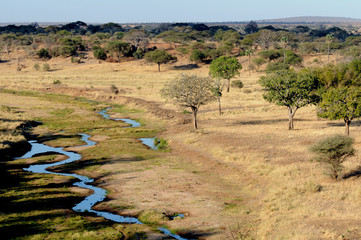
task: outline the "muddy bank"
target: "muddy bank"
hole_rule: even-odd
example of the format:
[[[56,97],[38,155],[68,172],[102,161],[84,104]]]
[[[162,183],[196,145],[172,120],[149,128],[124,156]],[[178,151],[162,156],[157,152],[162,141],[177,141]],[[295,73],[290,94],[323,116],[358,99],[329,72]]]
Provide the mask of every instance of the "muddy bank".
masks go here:
[[[27,141],[30,137],[31,136],[30,132],[32,128],[37,126],[41,124],[41,123],[34,121],[25,121],[19,125],[15,130],[4,129],[0,129],[0,136],[2,135],[19,136],[23,136],[23,140],[18,141],[10,139],[1,141],[0,144],[3,147],[0,147],[0,151],[1,161],[9,160],[13,158],[21,156],[27,152],[31,149],[31,145]],[[0,119],[2,121],[13,121],[10,119]]]

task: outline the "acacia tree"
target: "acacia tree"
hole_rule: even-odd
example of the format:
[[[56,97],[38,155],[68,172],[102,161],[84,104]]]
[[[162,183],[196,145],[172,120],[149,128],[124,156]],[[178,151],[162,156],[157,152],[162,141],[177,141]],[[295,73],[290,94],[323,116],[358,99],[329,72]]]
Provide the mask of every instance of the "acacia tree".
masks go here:
[[[245,51],[245,55],[248,56],[248,65],[249,75],[251,75],[250,67],[251,65],[251,55],[253,55],[253,50],[251,49],[246,49]]]
[[[328,49],[327,48],[328,63],[329,63],[330,48],[330,46],[332,42],[333,38],[333,34],[327,34],[326,37],[326,42]]]
[[[117,58],[119,62],[121,58],[122,57],[130,53],[131,49],[130,45],[128,43],[119,41],[109,41],[106,47],[108,51],[114,53]]]
[[[330,89],[322,95],[322,100],[319,105],[318,116],[332,120],[344,119],[345,124],[345,134],[349,136],[349,127],[353,119],[361,117],[361,89],[354,87],[342,87]]]
[[[158,65],[158,70],[160,73],[160,65],[163,64],[164,64],[177,59],[178,58],[174,57],[163,50],[158,50],[157,48],[157,50],[150,52],[146,53],[145,56],[144,56],[147,61],[157,63]]]
[[[284,51],[284,65],[286,62],[286,49],[288,42],[288,38],[287,36],[283,36],[281,39],[282,46]]]
[[[231,78],[234,78],[235,76],[240,74],[238,71],[242,69],[242,65],[240,64],[236,58],[232,57],[222,56],[211,62],[209,73],[211,77],[225,79],[227,80],[227,92],[229,92],[230,88],[230,82]]]
[[[146,31],[142,29],[132,29],[125,35],[124,40],[128,41],[137,48],[139,47],[145,50],[149,43],[149,40],[148,35]]]
[[[218,78],[217,80],[213,82],[213,84],[212,91],[218,102],[219,111],[219,115],[222,115],[221,101],[222,93],[224,86],[224,85]]]
[[[356,150],[352,147],[354,140],[347,136],[336,135],[325,139],[320,141],[310,148],[310,151],[317,155],[313,158],[319,162],[326,164],[330,167],[331,173],[331,177],[336,180],[338,177],[342,169],[342,164],[346,158],[354,155],[355,151]]]
[[[161,91],[161,95],[165,98],[170,100],[176,105],[183,107],[187,107],[191,108],[193,114],[193,118],[194,128],[196,129],[198,128],[197,121],[197,114],[200,106],[208,103],[215,100],[215,96],[212,91],[212,79],[208,77],[200,77],[196,75],[180,75],[179,77],[174,79],[167,83],[165,87]]]
[[[266,92],[263,95],[264,99],[270,102],[272,102],[280,106],[285,106],[288,108],[289,120],[289,131],[294,129],[293,119],[298,109],[307,105],[317,103],[319,99],[317,92],[320,84],[317,77],[312,72],[308,71],[304,71],[297,73],[293,71],[289,70],[280,70],[271,73],[267,75],[260,78],[259,83],[263,88],[264,86]]]

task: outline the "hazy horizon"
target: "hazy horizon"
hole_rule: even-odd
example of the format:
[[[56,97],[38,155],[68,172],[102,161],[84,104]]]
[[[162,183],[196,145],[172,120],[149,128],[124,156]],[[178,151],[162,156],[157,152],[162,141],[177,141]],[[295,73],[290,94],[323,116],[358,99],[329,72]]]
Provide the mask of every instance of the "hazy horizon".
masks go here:
[[[211,1],[200,0],[196,1],[187,0],[172,2],[161,0],[155,0],[151,1],[139,0],[135,4],[129,1],[105,0],[101,1],[93,0],[84,1],[78,0],[53,1],[37,0],[30,1],[20,0],[7,1],[2,4],[4,10],[0,17],[0,22],[5,23],[48,22],[71,22],[80,20],[89,23],[104,23],[108,22],[127,23],[151,23],[174,22],[228,22],[272,19],[305,16],[341,17],[350,18],[360,18],[359,9],[361,6],[361,1],[351,0],[338,1],[334,0],[305,0],[301,2],[291,2],[288,0],[281,0],[271,1],[267,0],[249,1],[246,2],[237,0]]]

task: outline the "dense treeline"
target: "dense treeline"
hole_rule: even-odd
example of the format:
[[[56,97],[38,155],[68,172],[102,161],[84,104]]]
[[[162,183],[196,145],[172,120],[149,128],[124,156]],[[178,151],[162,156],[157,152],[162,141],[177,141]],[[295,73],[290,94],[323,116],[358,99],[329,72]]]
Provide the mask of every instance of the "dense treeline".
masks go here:
[[[106,60],[110,56],[118,61],[123,57],[133,57],[137,59],[143,58],[146,52],[155,49],[148,49],[149,39],[160,39],[169,44],[169,48],[176,49],[179,54],[187,54],[192,62],[207,62],[224,55],[242,56],[246,54],[247,49],[256,49],[258,56],[251,61],[257,68],[265,62],[281,62],[284,56],[284,63],[288,65],[296,65],[302,62],[300,54],[331,54],[336,51],[352,58],[361,56],[361,37],[338,27],[326,28],[322,27],[296,26],[284,28],[275,27],[271,25],[260,27],[253,21],[244,26],[208,26],[204,24],[185,23],[163,24],[151,24],[140,26],[126,26],[115,23],[108,23],[100,25],[88,25],[80,20],[60,26],[53,25],[42,27],[35,23],[20,26],[12,25],[0,27],[0,44],[1,54],[8,53],[15,49],[24,48],[28,54],[46,58],[61,56],[77,56],[83,51],[93,51],[95,58]],[[50,54],[43,55],[38,52],[43,48]]]

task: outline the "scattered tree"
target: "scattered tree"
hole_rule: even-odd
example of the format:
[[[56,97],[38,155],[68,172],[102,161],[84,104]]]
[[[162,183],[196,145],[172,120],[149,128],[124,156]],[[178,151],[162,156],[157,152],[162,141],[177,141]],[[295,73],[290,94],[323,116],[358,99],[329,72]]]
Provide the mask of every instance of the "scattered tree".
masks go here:
[[[252,49],[249,49],[245,50],[245,55],[248,56],[248,65],[249,75],[251,75],[251,70],[250,72],[251,67],[250,69],[251,63],[251,55],[253,55],[253,51]]]
[[[197,49],[196,49],[194,50],[193,50],[190,56],[190,60],[195,62],[198,63],[202,62],[204,58],[205,59],[206,58],[205,54],[201,51]]]
[[[212,90],[213,85],[212,83],[212,79],[208,77],[202,77],[194,75],[180,75],[179,77],[174,79],[167,83],[165,87],[160,91],[163,97],[170,100],[175,104],[182,107],[187,107],[191,108],[193,114],[193,118],[194,128],[196,129],[198,128],[197,121],[197,114],[200,106],[208,103],[215,100],[216,98]]]
[[[284,63],[286,63],[286,49],[288,42],[288,38],[287,36],[283,36],[281,39],[282,46],[284,51]]]
[[[326,37],[327,51],[328,63],[329,63],[330,47],[331,44],[333,39],[333,34],[327,34]]]
[[[131,50],[131,48],[129,44],[125,42],[117,41],[110,41],[112,42],[108,42],[107,46],[107,50],[114,54],[117,58],[118,61],[120,61],[121,57],[123,57],[130,54]]]
[[[319,89],[319,83],[318,79],[312,72],[308,71],[304,71],[299,73],[289,70],[280,70],[261,77],[259,81],[260,85],[265,88],[265,92],[266,91],[263,95],[264,99],[270,102],[272,102],[280,106],[285,106],[288,108],[289,120],[289,125],[288,129],[293,131],[294,127],[293,120],[296,113],[298,109],[307,105],[317,103],[319,99],[317,92],[318,87]]]
[[[213,83],[212,91],[218,102],[219,110],[219,115],[222,115],[221,102],[222,93],[224,86],[223,82],[218,79]]]
[[[227,80],[227,92],[229,92],[230,88],[230,82],[231,78],[234,78],[235,76],[240,74],[239,72],[242,68],[242,66],[235,57],[230,57],[222,56],[211,62],[209,73],[211,77],[225,79]]]
[[[349,127],[353,119],[361,117],[361,89],[356,87],[340,87],[338,88],[332,88],[325,92],[322,96],[322,100],[319,105],[318,116],[332,120],[344,119],[345,124],[345,134],[349,136]]]
[[[339,177],[342,170],[342,163],[349,157],[354,155],[355,151],[352,145],[353,145],[354,140],[347,136],[338,135],[330,137],[320,141],[310,148],[310,151],[317,155],[313,158],[319,162],[324,163],[328,165],[331,171],[331,177],[336,180]]]
[[[50,54],[48,50],[44,48],[40,49],[37,53],[38,57],[44,59],[49,59],[51,58]]]
[[[258,57],[257,58],[253,58],[252,61],[257,67],[258,72],[259,71],[259,67],[263,64],[266,63],[266,60],[262,59],[264,58]]]
[[[97,59],[104,60],[107,58],[107,55],[104,49],[98,46],[94,46],[92,50],[93,50],[94,57]]]
[[[137,48],[139,47],[143,49],[146,49],[149,43],[149,40],[148,35],[146,31],[142,29],[132,29],[125,35],[124,40],[128,41]]]
[[[255,21],[251,21],[245,26],[245,30],[246,34],[250,34],[258,32],[259,29],[257,23]]]
[[[163,50],[158,50],[157,48],[157,50],[150,52],[146,53],[145,55],[145,59],[150,62],[153,62],[158,64],[158,70],[160,73],[160,66],[161,64],[165,64],[171,61],[176,60],[176,57],[174,57]]]

